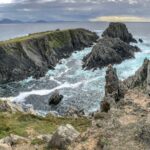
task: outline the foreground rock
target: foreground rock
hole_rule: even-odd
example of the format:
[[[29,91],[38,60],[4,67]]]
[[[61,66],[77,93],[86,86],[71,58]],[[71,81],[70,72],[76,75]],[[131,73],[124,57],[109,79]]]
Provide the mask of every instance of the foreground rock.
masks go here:
[[[70,117],[75,117],[73,118],[81,117],[85,116],[85,114],[84,110],[80,110],[75,107],[70,107],[65,114],[65,116]]]
[[[131,89],[135,88],[139,88],[143,89],[143,92],[146,92],[149,96],[150,94],[150,60],[146,59],[145,58],[143,65],[136,71],[135,75],[132,76],[125,80],[124,83],[127,87]]]
[[[97,40],[98,36],[94,33],[84,29],[71,29],[73,30],[52,31],[39,33],[31,34],[29,36],[18,38],[3,42],[0,42],[0,83],[4,83],[12,81],[16,81],[24,79],[28,77],[29,76],[33,76],[37,78],[43,76],[48,70],[49,69],[53,69],[56,64],[63,58],[69,57],[74,51],[83,49],[84,47],[88,47],[90,46]]]
[[[12,150],[11,146],[10,146],[6,144],[1,144],[0,142],[0,150]]]
[[[53,93],[52,94],[49,100],[49,105],[58,105],[61,101],[63,99],[63,95],[60,95],[58,91],[56,91]]]
[[[145,89],[143,91],[143,86],[147,85],[147,76],[149,79],[150,72],[148,68],[149,60],[145,60],[144,65],[139,69],[138,74],[134,80],[137,84],[136,88],[131,88],[129,87],[125,93],[120,95],[120,91],[122,91],[122,85],[118,79],[116,71],[111,65],[109,65],[106,74],[105,98],[101,105],[103,112],[96,112],[92,119],[92,127],[88,129],[85,133],[81,134],[75,142],[73,142],[69,148],[69,150],[85,150],[83,149],[90,150],[149,150],[150,148],[150,98],[144,93]]]
[[[141,50],[138,47],[134,46],[132,46],[122,41],[118,38],[107,38],[109,37],[101,39],[100,39],[97,44],[93,47],[92,51],[86,56],[84,57],[83,62],[83,68],[90,69],[92,69],[101,68],[110,64],[112,64],[121,63],[123,60],[131,58],[134,58],[134,52],[137,52]]]
[[[66,150],[69,144],[70,144],[79,136],[79,132],[74,129],[71,125],[67,124],[66,126],[60,126],[57,130],[52,137],[52,138],[49,144],[49,147],[52,148],[63,150]]]
[[[36,115],[37,114],[35,110],[34,111],[33,107],[24,107],[24,106],[20,104],[14,103],[8,100],[0,100],[0,112],[9,112],[14,113],[19,112],[32,114]]]
[[[10,146],[20,144],[29,143],[29,139],[19,136],[15,135],[13,135],[13,134],[9,136],[0,140],[1,145],[2,144],[6,144]]]
[[[104,37],[105,37],[120,38],[121,40],[127,43],[133,42],[137,42],[133,37],[131,33],[130,34],[125,24],[121,23],[110,23],[108,28],[106,29],[102,35]]]

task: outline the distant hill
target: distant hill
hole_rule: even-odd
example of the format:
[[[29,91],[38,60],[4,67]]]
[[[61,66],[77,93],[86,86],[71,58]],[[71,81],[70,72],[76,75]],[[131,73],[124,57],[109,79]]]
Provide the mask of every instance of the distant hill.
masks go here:
[[[47,21],[43,20],[32,21],[28,21],[24,22],[19,20],[12,20],[7,18],[3,18],[5,19],[0,20],[0,24],[15,24],[28,23],[49,23]]]
[[[43,20],[39,20],[35,21],[35,23],[49,23],[47,21]]]
[[[17,20],[13,20],[5,18],[1,20],[0,19],[0,24],[6,24],[19,23],[24,23],[21,21]]]

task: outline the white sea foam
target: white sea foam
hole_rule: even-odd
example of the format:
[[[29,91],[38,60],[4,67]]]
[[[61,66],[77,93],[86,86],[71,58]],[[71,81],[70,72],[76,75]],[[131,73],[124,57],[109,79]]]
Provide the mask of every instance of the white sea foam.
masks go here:
[[[39,90],[33,90],[29,92],[22,92],[16,97],[12,98],[12,101],[18,102],[22,102],[25,101],[25,98],[31,95],[40,95],[38,96],[46,95],[51,94],[49,93],[56,91],[54,90],[58,90],[66,88],[72,88],[73,89],[78,87],[84,82],[78,82],[74,84],[70,84],[66,82],[65,83],[50,90],[45,89]]]

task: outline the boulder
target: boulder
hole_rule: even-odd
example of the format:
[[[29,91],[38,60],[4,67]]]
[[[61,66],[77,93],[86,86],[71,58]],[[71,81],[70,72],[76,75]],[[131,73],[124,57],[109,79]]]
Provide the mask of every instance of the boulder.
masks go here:
[[[49,105],[58,105],[61,101],[63,99],[63,95],[62,94],[61,96],[57,90],[53,93],[52,94],[49,100]]]
[[[69,145],[79,136],[79,132],[73,128],[70,124],[68,124],[64,126],[60,126],[57,130],[52,137],[51,141],[49,143],[49,147],[52,148],[64,150],[66,150],[68,146]]]
[[[108,28],[103,32],[102,37],[106,37],[119,38],[123,41],[127,43],[133,42],[137,42],[133,37],[131,33],[130,34],[125,24],[123,23],[118,23],[120,22],[116,23],[112,23],[114,22],[110,23]]]
[[[90,69],[92,69],[101,68],[110,64],[112,64],[121,63],[123,60],[131,58],[134,58],[134,52],[137,52],[141,50],[138,47],[134,46],[132,46],[122,41],[118,38],[113,38],[107,37],[99,40],[97,44],[93,47],[92,51],[83,58],[83,68]]]
[[[143,43],[143,41],[140,37],[139,42],[142,43]]]

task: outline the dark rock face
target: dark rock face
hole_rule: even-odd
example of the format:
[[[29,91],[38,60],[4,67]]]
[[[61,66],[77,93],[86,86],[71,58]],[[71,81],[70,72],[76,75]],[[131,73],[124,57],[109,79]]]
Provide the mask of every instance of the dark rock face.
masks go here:
[[[73,29],[71,30],[67,30],[57,31],[47,32],[32,34],[26,37],[19,38],[4,42],[0,42],[0,83],[4,83],[8,82],[21,80],[26,78],[29,76],[33,76],[37,78],[43,76],[48,70],[49,69],[53,69],[58,62],[63,58],[69,57],[74,51],[83,49],[84,47],[88,47],[92,45],[97,40],[98,36],[94,33],[84,29]]]
[[[139,87],[143,89],[147,92],[148,95],[150,95],[150,60],[146,59],[145,58],[143,65],[136,71],[135,75],[132,76],[125,80],[124,83],[127,87],[132,89],[133,88]]]
[[[56,91],[53,93],[52,94],[49,100],[49,105],[58,105],[61,101],[63,99],[63,95],[60,95],[58,91]]]
[[[90,69],[92,69],[101,68],[110,64],[113,64],[120,63],[124,60],[126,59],[133,58],[134,56],[134,52],[137,52],[141,50],[138,47],[134,46],[132,46],[122,41],[118,38],[107,38],[109,37],[101,39],[100,39],[97,44],[93,47],[92,52],[88,54],[88,55],[84,57],[83,62],[83,68]]]
[[[104,37],[105,37],[120,38],[121,40],[127,43],[133,42],[137,42],[133,37],[131,33],[130,34],[125,24],[121,23],[110,23],[108,28],[106,29],[102,35]]]
[[[143,40],[141,39],[138,40],[140,41],[138,42],[143,43]]]
[[[106,78],[105,91],[105,96],[110,96],[115,98],[115,100],[119,99],[117,98],[119,94],[119,80],[117,74],[116,69],[111,66],[113,65],[109,65],[107,70],[106,73],[105,80]]]
[[[109,65],[107,70],[106,73],[105,80],[106,78],[105,91],[105,95],[104,99],[101,103],[101,111],[108,112],[112,105],[116,105],[114,104],[117,103],[119,100],[120,102],[120,99],[124,97],[125,92],[123,88],[122,86],[121,88],[121,85],[117,75],[116,69],[111,66],[113,65]]]

